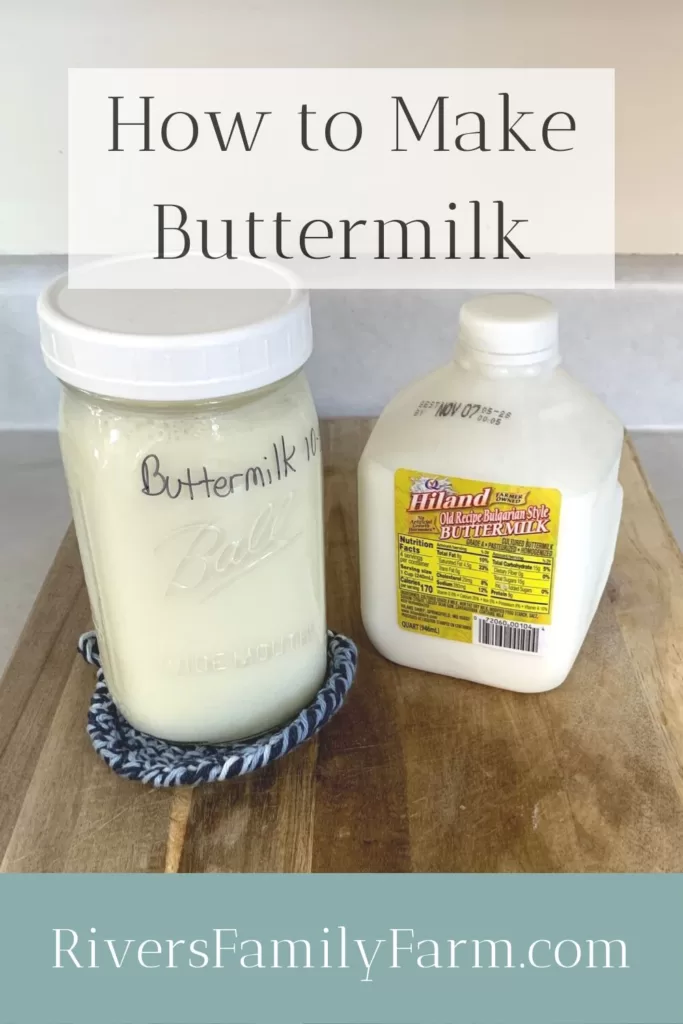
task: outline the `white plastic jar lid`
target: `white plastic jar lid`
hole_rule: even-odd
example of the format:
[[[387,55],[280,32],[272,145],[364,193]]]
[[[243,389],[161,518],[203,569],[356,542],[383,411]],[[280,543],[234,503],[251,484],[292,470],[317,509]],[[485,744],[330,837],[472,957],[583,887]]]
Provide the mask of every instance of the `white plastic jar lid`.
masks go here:
[[[59,277],[45,289],[38,301],[42,353],[49,369],[61,380],[83,390],[107,396],[148,401],[189,401],[230,396],[255,390],[282,379],[299,369],[312,353],[312,336],[308,295],[285,269],[266,261],[240,260],[241,281],[248,273],[250,288],[217,290],[161,289],[157,290],[69,288],[67,274]],[[92,264],[94,272],[103,264]]]

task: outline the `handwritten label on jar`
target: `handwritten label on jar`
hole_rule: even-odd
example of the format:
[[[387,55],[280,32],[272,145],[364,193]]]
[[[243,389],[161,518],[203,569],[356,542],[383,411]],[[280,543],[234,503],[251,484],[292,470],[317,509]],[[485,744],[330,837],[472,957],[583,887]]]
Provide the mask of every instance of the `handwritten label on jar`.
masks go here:
[[[210,476],[206,466],[194,471],[188,466],[182,476],[165,472],[160,458],[156,453],[147,454],[141,464],[142,495],[152,497],[165,496],[174,500],[185,494],[192,500],[197,496],[225,498],[240,490],[248,491],[255,488],[265,488],[297,472],[296,462],[302,460],[309,462],[320,453],[320,438],[313,427],[300,446],[289,443],[282,434],[278,441],[272,443],[270,452],[262,457],[263,464],[252,465],[236,473]]]

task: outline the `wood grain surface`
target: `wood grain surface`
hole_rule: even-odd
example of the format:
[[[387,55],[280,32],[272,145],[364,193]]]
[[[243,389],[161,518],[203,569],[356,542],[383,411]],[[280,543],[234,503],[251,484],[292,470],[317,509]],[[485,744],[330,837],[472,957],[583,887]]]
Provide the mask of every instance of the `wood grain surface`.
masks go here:
[[[683,561],[629,445],[623,458],[624,515],[614,568],[595,620],[569,680],[555,692],[523,696],[397,667],[374,652],[365,635],[359,613],[355,467],[370,425],[366,420],[341,420],[326,424],[326,511],[329,623],[357,640],[360,652],[359,672],[346,706],[316,740],[254,776],[192,791],[157,791],[119,779],[94,755],[85,732],[86,711],[94,678],[75,650],[76,637],[89,626],[89,611],[73,529],[68,531],[0,685],[0,864],[2,872],[127,871],[157,872],[662,871],[683,871]]]

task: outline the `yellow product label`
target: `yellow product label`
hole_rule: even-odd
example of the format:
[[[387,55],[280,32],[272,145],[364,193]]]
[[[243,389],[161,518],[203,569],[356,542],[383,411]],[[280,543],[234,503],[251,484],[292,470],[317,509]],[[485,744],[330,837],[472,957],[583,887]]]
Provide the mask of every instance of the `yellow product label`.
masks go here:
[[[413,633],[537,654],[543,652],[551,622],[553,582],[562,494],[557,490],[425,474],[417,470],[399,469],[395,475],[395,510],[399,627]]]

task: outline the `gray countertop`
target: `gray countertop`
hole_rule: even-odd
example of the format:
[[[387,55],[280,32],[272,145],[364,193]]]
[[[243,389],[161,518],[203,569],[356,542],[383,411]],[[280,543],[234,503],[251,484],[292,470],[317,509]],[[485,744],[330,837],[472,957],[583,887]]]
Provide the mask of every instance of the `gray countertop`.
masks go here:
[[[51,432],[0,431],[0,467],[3,483],[0,489],[0,521],[3,527],[0,537],[0,672],[4,669],[70,519],[69,505],[61,465],[56,435]],[[683,432],[635,432],[631,434],[652,488],[661,505],[679,545],[683,548]]]

